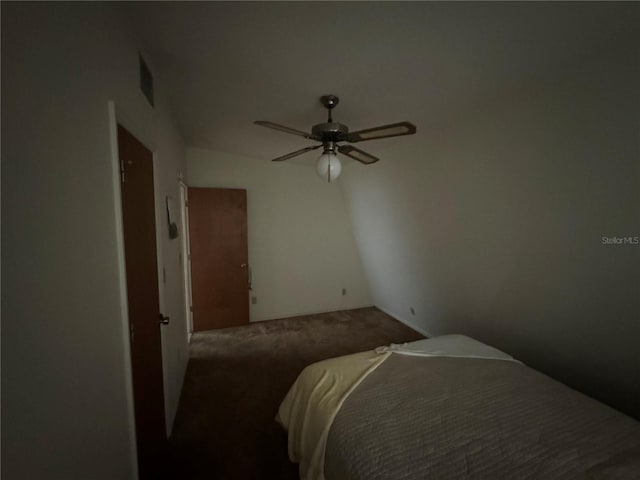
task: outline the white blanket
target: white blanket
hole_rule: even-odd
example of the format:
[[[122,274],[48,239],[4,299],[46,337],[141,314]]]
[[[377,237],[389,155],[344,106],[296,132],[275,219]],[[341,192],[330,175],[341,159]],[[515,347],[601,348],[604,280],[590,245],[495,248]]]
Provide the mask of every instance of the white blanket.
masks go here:
[[[315,479],[324,480],[324,463],[326,440],[332,423],[342,404],[352,390],[356,388],[362,380],[388,357],[390,353],[377,354],[374,350],[318,362],[305,368],[287,394],[280,406],[276,419],[288,432],[288,451],[290,460],[295,463],[299,463],[300,480]]]

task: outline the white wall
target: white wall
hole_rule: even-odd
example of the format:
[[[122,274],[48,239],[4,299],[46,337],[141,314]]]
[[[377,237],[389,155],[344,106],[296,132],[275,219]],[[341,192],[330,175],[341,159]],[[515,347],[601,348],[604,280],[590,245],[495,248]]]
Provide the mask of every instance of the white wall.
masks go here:
[[[637,39],[603,44],[580,67],[567,66],[552,85],[531,84],[486,101],[482,108],[455,115],[457,121],[437,126],[436,119],[418,125],[418,135],[394,140],[393,146],[367,144],[384,159],[371,167],[347,169],[341,181],[374,301],[378,306],[432,334],[465,333],[494,345],[547,373],[636,416],[640,416],[640,396],[638,342],[640,338],[640,245],[602,246],[601,236],[640,236],[640,80]]]
[[[156,78],[156,109],[150,108],[138,87],[138,45],[110,4],[12,3],[2,5],[2,458],[2,477],[8,479],[126,479],[135,477],[135,465],[126,320],[122,316],[121,274],[118,249],[117,185],[114,181],[108,103],[111,99],[133,133],[152,145],[155,152],[158,202],[168,195],[178,198],[177,170],[183,168],[183,145],[167,107],[160,79]],[[179,241],[168,241],[163,203],[158,203],[159,260],[168,277],[161,291],[164,310],[174,321],[163,333],[168,422],[172,422],[188,353],[180,284]]]
[[[343,200],[338,184],[340,180],[328,184],[316,176],[314,167],[289,162],[275,163],[236,156],[202,149],[187,148],[187,184],[193,187],[243,188],[247,190],[249,261],[252,270],[253,288],[252,295],[257,297],[257,304],[251,306],[250,315],[252,321],[367,306],[371,304],[367,285]],[[346,288],[348,295],[342,296],[342,288]]]

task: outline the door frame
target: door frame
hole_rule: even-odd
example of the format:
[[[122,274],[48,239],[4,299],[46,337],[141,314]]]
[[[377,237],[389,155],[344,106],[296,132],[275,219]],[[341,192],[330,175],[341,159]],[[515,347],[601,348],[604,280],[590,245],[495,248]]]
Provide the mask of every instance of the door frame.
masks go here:
[[[153,153],[154,185],[154,202],[157,207],[158,185],[156,151],[156,145],[148,131],[131,116],[112,100],[107,101],[109,137],[111,152],[111,161],[114,217],[115,215],[116,247],[118,271],[121,335],[125,384],[125,392],[127,408],[127,421],[129,433],[131,460],[130,469],[131,479],[138,480],[138,468],[132,368],[127,292],[123,220],[120,178],[121,178],[117,128],[119,123]],[[161,250],[159,230],[158,208],[155,208],[158,281],[159,303],[159,311],[163,311],[164,294],[162,282],[162,265],[160,260]],[[165,399],[167,398],[166,385],[166,368],[164,354],[162,360]],[[161,353],[164,349],[164,333],[161,329]],[[165,420],[167,406],[165,401]]]
[[[180,176],[179,184],[180,198],[180,208],[182,219],[182,237],[181,248],[183,275],[183,292],[184,301],[185,317],[187,324],[188,339],[190,342],[193,331],[192,298],[191,269],[190,251],[189,234],[189,222],[188,199],[188,186]]]

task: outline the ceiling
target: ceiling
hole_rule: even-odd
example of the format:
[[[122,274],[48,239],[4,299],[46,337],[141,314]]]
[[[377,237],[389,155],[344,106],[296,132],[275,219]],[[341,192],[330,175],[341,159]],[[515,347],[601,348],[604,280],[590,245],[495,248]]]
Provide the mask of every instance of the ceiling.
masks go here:
[[[417,136],[380,140],[362,146],[376,156],[398,142],[418,142],[441,125],[454,122],[468,111],[527,85],[545,84],[625,35],[637,33],[638,10],[626,3],[518,3],[290,2],[134,2],[120,5],[140,35],[156,71],[168,88],[170,101],[186,144],[267,160],[311,144],[308,140],[253,125],[253,120],[267,120],[308,131],[313,124],[324,122],[327,114],[317,99],[323,94],[337,94],[342,101],[334,111],[334,119],[354,130],[405,120],[418,125]]]

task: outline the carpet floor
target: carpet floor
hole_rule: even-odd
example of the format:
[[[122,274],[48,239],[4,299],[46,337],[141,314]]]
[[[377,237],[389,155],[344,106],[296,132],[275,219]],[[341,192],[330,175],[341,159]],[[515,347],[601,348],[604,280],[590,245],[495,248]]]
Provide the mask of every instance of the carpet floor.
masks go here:
[[[297,465],[290,463],[287,456],[287,434],[274,420],[279,404],[298,375],[307,365],[325,359],[371,349],[381,345],[418,340],[424,337],[376,308],[367,308],[261,322],[239,327],[195,333],[192,337],[188,367],[170,442],[173,477],[192,480],[211,479],[222,480],[299,479]]]

